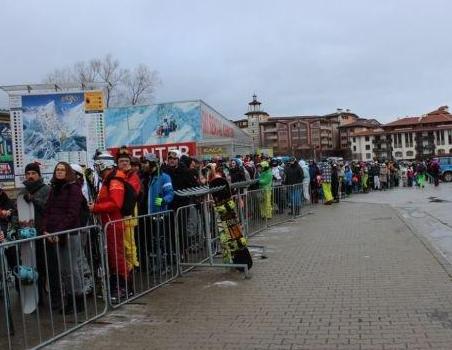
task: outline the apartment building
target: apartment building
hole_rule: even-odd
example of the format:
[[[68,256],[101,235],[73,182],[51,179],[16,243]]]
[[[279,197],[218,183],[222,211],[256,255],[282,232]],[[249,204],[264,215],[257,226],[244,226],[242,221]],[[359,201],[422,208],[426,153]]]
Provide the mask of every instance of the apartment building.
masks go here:
[[[379,129],[364,131],[359,131],[351,134],[352,139],[351,144],[353,157],[360,160],[379,159],[412,160],[429,158],[436,155],[448,154],[452,154],[452,116],[449,112],[447,106],[442,106],[436,110],[419,117],[409,117],[401,118],[384,125]]]

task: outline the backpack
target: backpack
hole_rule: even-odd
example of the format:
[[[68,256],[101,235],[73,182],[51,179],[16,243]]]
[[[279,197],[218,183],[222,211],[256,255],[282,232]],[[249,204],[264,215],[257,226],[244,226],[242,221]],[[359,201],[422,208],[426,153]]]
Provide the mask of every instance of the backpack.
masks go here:
[[[106,180],[105,185],[109,186],[110,181],[114,179],[120,181],[124,186],[124,195],[123,204],[120,211],[123,217],[130,216],[134,215],[134,210],[137,203],[138,197],[132,185],[123,178],[116,176],[116,171]]]

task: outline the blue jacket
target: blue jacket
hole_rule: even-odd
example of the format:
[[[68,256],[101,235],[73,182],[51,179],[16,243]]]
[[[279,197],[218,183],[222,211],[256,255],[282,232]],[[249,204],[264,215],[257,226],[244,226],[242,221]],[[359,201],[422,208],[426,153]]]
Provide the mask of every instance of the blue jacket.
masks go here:
[[[351,170],[349,168],[347,171],[346,169],[344,173],[345,179],[346,184],[351,185],[352,183],[352,178],[353,174]]]
[[[174,197],[174,193],[172,184],[170,176],[167,174],[162,172],[157,175],[152,177],[150,180],[148,188],[148,213],[155,213],[163,211],[168,210],[168,205],[172,202]],[[157,197],[163,198],[163,204],[159,207],[154,204],[154,202]]]

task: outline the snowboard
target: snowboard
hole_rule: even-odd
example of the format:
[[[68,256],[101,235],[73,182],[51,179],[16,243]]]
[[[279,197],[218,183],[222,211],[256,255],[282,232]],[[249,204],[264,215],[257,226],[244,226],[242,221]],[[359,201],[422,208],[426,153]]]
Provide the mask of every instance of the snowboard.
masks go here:
[[[233,199],[228,181],[224,178],[218,177],[210,181],[209,186],[210,188],[223,187],[221,190],[213,192],[212,195],[214,202],[214,208],[218,216],[218,222],[220,237],[220,241],[222,249],[223,257],[225,263],[246,264],[250,270],[253,264],[252,258],[247,247],[247,242],[242,233],[242,227],[236,211],[236,204]]]
[[[36,260],[36,241],[32,240],[20,244],[20,249],[21,263],[17,269],[16,273],[16,278],[18,278],[20,283],[20,296],[24,314],[31,314],[36,310],[38,303],[38,288]],[[18,239],[22,239],[31,238],[36,236],[36,230],[34,227],[34,207],[33,203],[25,201],[23,195],[19,195],[17,199],[17,206],[19,226],[17,234]]]

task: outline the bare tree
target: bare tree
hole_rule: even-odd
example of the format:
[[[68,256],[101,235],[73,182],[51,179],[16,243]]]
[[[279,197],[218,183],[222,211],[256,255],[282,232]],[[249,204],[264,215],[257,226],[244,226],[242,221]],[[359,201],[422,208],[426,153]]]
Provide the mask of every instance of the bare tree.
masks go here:
[[[131,104],[133,105],[150,101],[157,85],[159,82],[157,71],[151,71],[146,65],[141,64],[131,71],[120,67],[119,60],[113,58],[109,53],[103,59],[92,59],[88,61],[77,62],[73,66],[55,70],[46,76],[45,82],[54,84],[77,83],[81,85],[97,82],[105,83],[106,102],[106,106]]]
[[[141,64],[132,71],[127,71],[123,81],[124,86],[123,103],[134,105],[140,104],[152,101],[152,96],[157,86],[160,82],[157,71],[151,71],[148,66]]]

